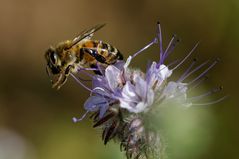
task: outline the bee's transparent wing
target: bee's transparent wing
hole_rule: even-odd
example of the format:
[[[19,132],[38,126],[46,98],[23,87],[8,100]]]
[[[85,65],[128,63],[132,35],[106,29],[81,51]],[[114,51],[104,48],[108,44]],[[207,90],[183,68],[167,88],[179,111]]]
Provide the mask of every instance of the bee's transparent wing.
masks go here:
[[[77,35],[77,37],[73,39],[72,46],[73,46],[82,40],[86,38],[90,38],[89,39],[93,36],[93,33],[97,31],[106,25],[104,24],[98,24],[98,25],[91,27],[93,28],[87,29],[85,30],[80,33],[78,37]]]

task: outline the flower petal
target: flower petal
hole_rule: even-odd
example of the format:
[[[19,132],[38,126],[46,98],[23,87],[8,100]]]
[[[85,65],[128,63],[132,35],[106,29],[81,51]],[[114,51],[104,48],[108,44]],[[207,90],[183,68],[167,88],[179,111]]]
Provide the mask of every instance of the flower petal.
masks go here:
[[[153,90],[151,89],[150,88],[147,92],[147,104],[149,108],[152,104],[153,104],[155,95]]]
[[[92,90],[92,94],[90,95],[95,94],[99,96],[110,97],[111,97],[111,93],[107,90],[101,87],[97,87]]]
[[[142,79],[142,78],[138,76],[139,77],[135,78],[135,91],[142,99],[143,100],[147,99],[146,98],[147,89],[147,85],[146,81]]]
[[[126,61],[124,67],[124,69],[127,69],[132,59],[132,56],[129,56]]]
[[[118,61],[113,65],[120,70],[122,70],[124,68],[125,62],[122,60]]]
[[[131,99],[136,97],[135,86],[133,85],[128,81],[127,81],[122,91],[122,96],[125,98]]]
[[[147,106],[148,106],[147,103],[141,102],[140,102],[136,105],[135,109],[130,110],[133,111],[135,113],[139,113],[145,111]]]
[[[119,78],[120,74],[120,70],[114,66],[112,65],[111,65],[107,67],[105,71],[105,76],[109,85],[110,89],[113,90],[119,85],[119,80],[120,80]]]
[[[107,89],[108,84],[107,86],[107,81],[106,80],[103,76],[97,75],[95,76],[94,77],[92,83],[93,84],[93,88],[100,87],[106,87]]]
[[[158,75],[160,76],[162,80],[164,80],[169,77],[171,76],[172,72],[172,70],[169,70],[168,67],[163,64],[161,66],[160,64],[159,71],[160,74]]]
[[[108,102],[107,101],[104,97],[100,96],[90,96],[84,104],[84,108],[88,111],[89,111],[93,112],[98,110],[101,109],[105,109],[103,108],[108,106]]]

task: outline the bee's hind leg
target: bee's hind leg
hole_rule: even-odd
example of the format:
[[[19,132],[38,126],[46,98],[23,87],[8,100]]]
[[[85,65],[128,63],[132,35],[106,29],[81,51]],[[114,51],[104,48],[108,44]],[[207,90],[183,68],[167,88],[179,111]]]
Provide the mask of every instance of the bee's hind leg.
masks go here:
[[[98,75],[102,75],[102,72],[99,70],[94,70],[94,73]],[[90,67],[93,68],[98,69],[98,66],[94,64],[91,64]]]

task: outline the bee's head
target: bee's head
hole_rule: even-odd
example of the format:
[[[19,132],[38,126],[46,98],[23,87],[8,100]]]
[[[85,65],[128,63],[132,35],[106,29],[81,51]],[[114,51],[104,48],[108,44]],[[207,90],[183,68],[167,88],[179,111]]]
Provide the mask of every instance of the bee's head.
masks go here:
[[[61,72],[60,65],[60,60],[55,48],[54,47],[51,47],[46,51],[45,55],[46,63],[47,61],[46,71],[48,75],[51,79],[52,84],[56,83],[59,79],[59,76]]]

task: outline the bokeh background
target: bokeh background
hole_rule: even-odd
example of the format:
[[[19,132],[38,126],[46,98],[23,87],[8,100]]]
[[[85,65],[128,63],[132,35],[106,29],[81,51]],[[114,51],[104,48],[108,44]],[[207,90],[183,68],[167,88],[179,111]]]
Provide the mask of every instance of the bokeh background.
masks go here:
[[[239,42],[239,0],[201,0],[197,1],[187,0],[130,0],[103,0],[99,1],[93,0],[38,0],[0,0],[0,58],[0,159],[120,159],[125,157],[120,153],[118,145],[112,142],[105,147],[100,139],[100,130],[93,129],[90,121],[86,120],[80,123],[75,124],[70,120],[74,116],[79,116],[84,113],[82,106],[89,93],[71,79],[58,91],[52,89],[45,71],[44,51],[50,46],[67,39],[71,39],[84,29],[99,23],[107,23],[106,27],[99,31],[94,38],[104,40],[118,47],[126,57],[139,49],[149,42],[155,35],[156,23],[159,19],[162,25],[165,46],[174,32],[182,39],[180,44],[169,59],[175,59],[182,57],[200,40],[200,44],[196,52],[199,59],[203,61],[217,57],[221,57],[221,62],[210,73],[210,78],[203,86],[210,88],[218,84],[225,86],[222,95],[230,95],[227,99],[213,106],[199,107],[181,111],[170,111],[169,118],[165,119],[166,131],[168,138],[168,152],[169,158],[182,159],[239,159],[239,153],[239,95],[238,91],[239,87]],[[134,62],[133,66],[144,66],[148,60],[158,59],[158,47],[152,47],[146,53],[139,56]]]

